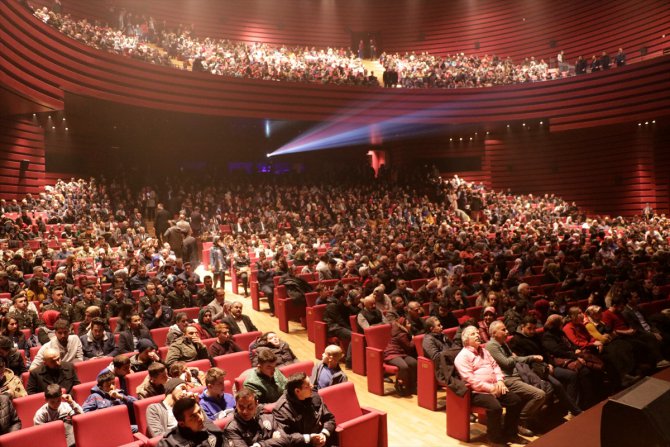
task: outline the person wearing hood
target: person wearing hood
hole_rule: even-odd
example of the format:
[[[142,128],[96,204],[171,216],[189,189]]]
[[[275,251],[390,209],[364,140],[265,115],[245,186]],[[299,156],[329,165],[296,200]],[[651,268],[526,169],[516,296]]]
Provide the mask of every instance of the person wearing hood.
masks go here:
[[[165,391],[165,397],[163,401],[149,405],[146,411],[147,434],[149,437],[164,436],[178,426],[178,422],[173,413],[173,408],[179,399],[192,398],[196,396],[189,391],[190,386],[182,378],[171,378],[166,383],[164,387]]]
[[[273,414],[276,422],[280,426],[290,439],[293,445],[308,444],[312,445],[325,446],[337,445],[336,426],[335,418],[322,401],[318,393],[314,392],[310,379],[303,371],[289,377],[285,393],[277,402],[273,410]]]
[[[86,399],[82,407],[84,413],[119,405],[123,405],[127,406],[131,420],[134,419],[134,415],[131,415],[133,402],[138,399],[132,396],[124,394],[122,390],[115,388],[115,373],[109,370],[106,370],[97,376],[97,385],[92,388],[91,393]],[[137,425],[131,425],[133,432],[137,432]]]
[[[198,322],[197,326],[199,334],[201,339],[211,338],[215,338],[217,335],[215,327],[213,323],[212,314],[212,309],[208,307],[204,307],[199,311],[198,318]]]

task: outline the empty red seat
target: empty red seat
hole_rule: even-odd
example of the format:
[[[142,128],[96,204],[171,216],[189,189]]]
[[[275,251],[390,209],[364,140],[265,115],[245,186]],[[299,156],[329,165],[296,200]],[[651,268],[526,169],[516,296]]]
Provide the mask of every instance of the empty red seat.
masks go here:
[[[140,433],[133,434],[131,430],[128,411],[125,405],[120,405],[74,416],[72,421],[77,447],[104,447],[135,446],[140,447],[148,442],[148,438],[144,435]]]
[[[111,357],[102,357],[74,363],[74,366],[77,376],[82,383],[96,380],[99,373],[113,362]]]
[[[159,328],[149,330],[154,341],[158,347],[166,346],[167,335],[170,327],[165,327]]]
[[[333,414],[337,425],[336,430],[339,437],[339,445],[343,447],[365,446],[370,447],[384,447],[388,446],[387,421],[386,413],[372,408],[361,407],[356,395],[354,384],[347,382],[320,389],[318,392],[324,403]]]
[[[309,377],[314,367],[314,361],[299,361],[297,362],[285,365],[282,365],[279,369],[287,378],[292,375],[300,372],[304,372]]]
[[[397,367],[383,363],[383,353],[391,337],[391,327],[388,323],[367,328],[365,333],[367,346],[366,349],[366,359],[368,391],[374,394],[384,395],[384,378],[385,374],[397,374]]]
[[[247,350],[251,344],[253,342],[263,334],[259,331],[251,331],[253,332],[242,333],[233,335],[233,339],[236,344],[242,349]]]
[[[245,371],[252,367],[248,350],[239,352],[215,357],[214,360],[216,366],[226,371],[226,375],[230,380],[237,378]]]

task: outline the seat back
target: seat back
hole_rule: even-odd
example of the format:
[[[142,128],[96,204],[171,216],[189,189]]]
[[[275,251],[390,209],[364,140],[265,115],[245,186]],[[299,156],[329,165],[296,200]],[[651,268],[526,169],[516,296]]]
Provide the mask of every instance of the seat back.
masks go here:
[[[111,332],[114,333],[115,333],[120,317],[112,317],[110,318],[109,319],[109,327]]]
[[[135,440],[131,431],[130,422],[128,411],[125,405],[120,405],[74,416],[72,420],[74,433],[77,443],[77,447],[115,447],[130,443]]]
[[[311,307],[316,305],[316,301],[318,298],[318,293],[316,292],[306,292],[305,295],[306,303],[306,307]]]
[[[247,370],[252,367],[248,351],[240,351],[242,352],[233,353],[215,357],[214,360],[216,366],[227,372],[226,376],[230,379],[238,378],[242,372]]]
[[[96,380],[99,373],[104,369],[109,366],[112,361],[112,357],[102,357],[74,363],[74,366],[77,376],[82,383]]]
[[[167,335],[170,327],[165,327],[161,328],[151,329],[150,332],[152,337],[157,346],[160,347],[166,346]]]
[[[382,324],[378,325],[369,327],[364,330],[366,341],[367,346],[370,347],[379,349],[384,350],[388,344],[390,340],[391,336],[391,328],[390,324]]]
[[[233,340],[238,346],[244,350],[248,350],[249,346],[253,342],[262,335],[262,331],[251,331],[253,332],[242,333],[233,335]]]
[[[191,368],[196,368],[201,371],[204,372],[208,371],[211,367],[211,363],[209,359],[202,359],[193,361],[187,363],[187,366]]]
[[[191,307],[187,308],[175,309],[174,312],[175,315],[180,312],[186,313],[189,319],[190,320],[194,320],[198,318],[198,316],[200,309],[199,307]]]
[[[42,445],[52,447],[67,447],[67,443],[65,437],[65,430],[64,423],[60,420],[37,426],[28,426],[23,422],[23,429],[0,436],[0,446],[5,447],[21,447],[38,446]]]
[[[138,432],[147,436],[151,436],[147,432],[148,425],[146,416],[147,408],[152,404],[161,402],[165,398],[164,394],[143,399],[137,400],[133,402],[133,409],[135,416],[135,420],[138,427]]]
[[[314,367],[314,361],[299,361],[294,363],[286,365],[282,365],[279,369],[287,378],[292,375],[300,372],[304,372],[309,378]]]
[[[413,338],[418,356],[423,356],[424,354],[422,343],[424,338],[425,334],[419,334],[413,337]]]
[[[338,425],[353,419],[362,415],[363,413],[355,391],[354,383],[350,382],[346,382],[320,389],[318,392],[323,401],[326,406],[333,414]]]
[[[22,427],[24,428],[33,426],[33,418],[38,409],[46,403],[44,392],[33,394],[11,400],[22,423]]]
[[[133,396],[137,396],[137,387],[143,382],[145,378],[148,374],[148,371],[139,371],[141,372],[130,373],[125,377],[126,381],[127,393]]]

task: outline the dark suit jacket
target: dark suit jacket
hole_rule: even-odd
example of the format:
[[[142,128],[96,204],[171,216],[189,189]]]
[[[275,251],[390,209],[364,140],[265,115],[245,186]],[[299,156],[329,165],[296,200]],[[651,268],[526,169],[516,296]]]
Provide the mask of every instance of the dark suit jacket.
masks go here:
[[[118,346],[118,353],[121,354],[135,351],[135,346],[133,342],[133,334],[129,329],[120,333],[119,337]],[[140,329],[140,333],[138,339],[145,338],[151,340],[155,345],[155,343],[148,328],[143,325]]]
[[[70,393],[74,385],[80,384],[80,382],[75,371],[73,364],[69,362],[62,362],[57,374],[51,374],[46,365],[42,365],[30,372],[26,390],[30,394],[35,394],[40,392],[44,392],[49,384],[56,383],[66,390],[66,393]]]
[[[222,318],[222,322],[227,323],[230,328],[230,334],[233,335],[241,333],[240,329],[234,319],[230,316],[223,319]],[[258,330],[247,315],[242,315],[242,319],[245,326],[248,332],[256,331]]]

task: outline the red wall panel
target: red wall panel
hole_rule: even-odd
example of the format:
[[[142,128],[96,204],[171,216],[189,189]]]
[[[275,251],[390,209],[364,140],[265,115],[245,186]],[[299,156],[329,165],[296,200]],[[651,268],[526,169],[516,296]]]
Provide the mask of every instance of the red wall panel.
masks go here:
[[[36,122],[23,118],[8,118],[0,120],[0,196],[7,198],[22,198],[26,193],[38,194],[44,184],[45,174],[45,148],[43,132]],[[22,169],[21,164],[24,159],[28,164]]]

